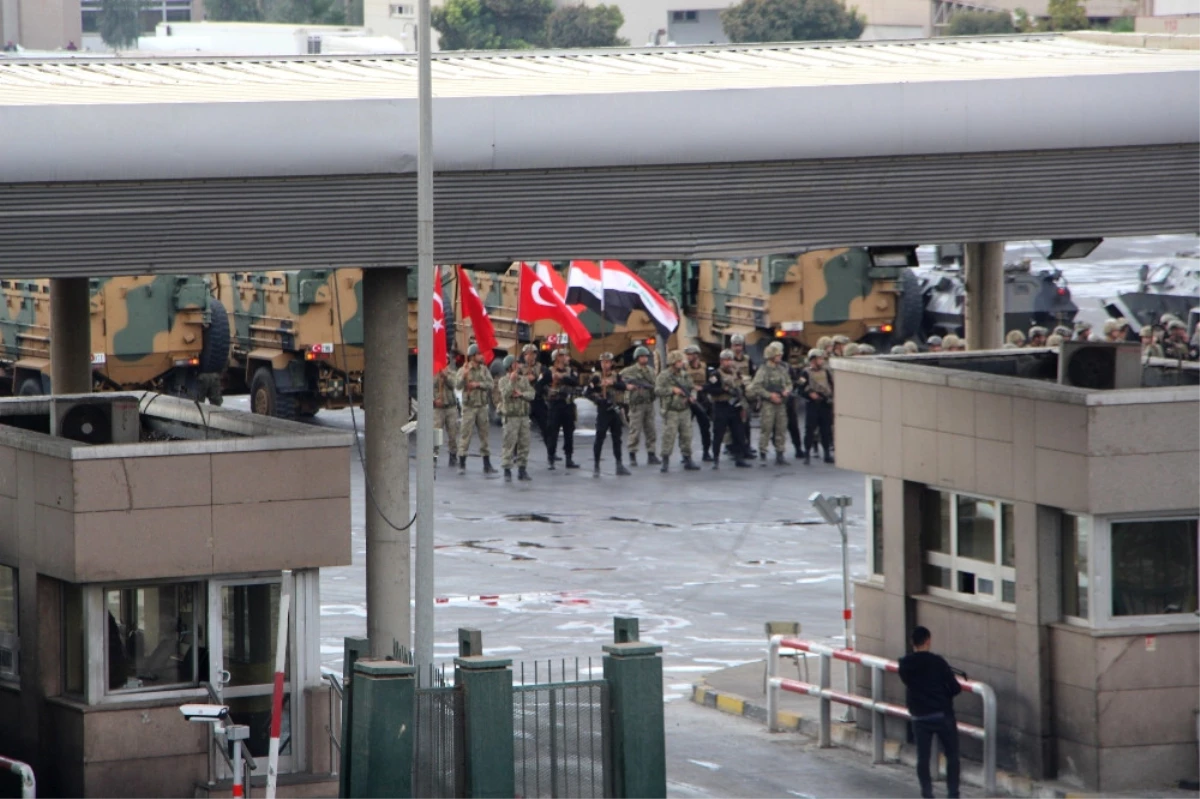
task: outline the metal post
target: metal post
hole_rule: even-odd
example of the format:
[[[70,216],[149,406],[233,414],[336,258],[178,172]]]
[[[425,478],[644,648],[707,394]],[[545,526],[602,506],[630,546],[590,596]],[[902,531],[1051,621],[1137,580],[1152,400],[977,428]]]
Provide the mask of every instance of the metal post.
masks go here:
[[[419,111],[417,232],[418,236],[418,307],[417,410],[419,422],[417,430],[415,620],[414,654],[419,685],[429,685],[433,671],[434,621],[434,522],[433,501],[434,481],[433,380],[433,303],[435,271],[434,259],[432,94],[431,75],[431,17],[430,0],[418,0],[418,81]]]
[[[831,747],[831,701],[825,692],[830,688],[831,676],[831,657],[826,653],[820,653],[819,684],[822,691],[820,699],[819,747],[826,748]]]
[[[773,636],[770,640],[767,659],[766,697],[768,722],[768,731],[775,733],[778,729],[777,719],[778,713],[779,686],[772,681],[777,675],[778,654],[780,646],[779,637]]]
[[[224,730],[225,738],[232,743],[232,763],[233,775],[232,796],[236,798],[245,796],[244,785],[244,775],[242,751],[242,741],[247,740],[249,736],[249,727],[244,725],[229,725]]]
[[[883,763],[885,758],[885,715],[876,704],[872,713],[872,726],[873,762],[877,764]],[[883,670],[878,668],[871,668],[872,698],[874,704],[883,700]]]
[[[849,585],[850,577],[848,553],[848,539],[846,515],[846,509],[850,502],[850,497],[843,496],[838,498],[839,508],[839,531],[841,536],[843,583],[842,589],[843,599],[844,645],[847,649],[854,649],[851,627],[852,612],[849,595]],[[847,693],[854,693],[856,687],[853,682],[853,664],[846,660],[845,665],[845,689]],[[847,707],[841,721],[853,721],[855,717],[852,709]]]
[[[989,685],[981,683],[975,683],[977,693],[981,696],[983,704],[984,740],[984,765],[985,789],[990,797],[996,795],[997,747],[997,708],[995,692]]]

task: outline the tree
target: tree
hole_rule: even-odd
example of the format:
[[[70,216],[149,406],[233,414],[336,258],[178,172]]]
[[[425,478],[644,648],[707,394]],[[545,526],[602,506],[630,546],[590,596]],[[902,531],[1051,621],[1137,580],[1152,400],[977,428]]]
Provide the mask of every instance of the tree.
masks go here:
[[[547,21],[554,8],[552,0],[447,0],[442,7],[432,9],[432,26],[440,35],[441,50],[464,50],[526,49],[545,46]]]
[[[293,24],[333,25],[346,25],[345,6],[343,0],[265,0],[264,18],[269,22]]]
[[[142,32],[140,14],[144,6],[144,0],[102,0],[97,17],[98,30],[104,43],[115,50],[127,49],[136,45]]]
[[[945,33],[950,36],[982,35],[989,34],[1009,34],[1014,33],[1015,29],[1011,15],[1005,12],[967,11],[962,11],[953,15]]]
[[[549,46],[557,48],[601,47],[628,46],[628,40],[617,36],[617,32],[624,23],[624,16],[617,5],[600,5],[590,8],[581,3],[577,5],[560,6],[551,13],[547,21],[547,41]]]
[[[1014,10],[1014,27],[1018,33],[1029,33],[1035,31],[1035,22],[1026,9],[1019,7]]]
[[[761,42],[857,39],[863,32],[866,20],[853,8],[848,9],[840,0],[742,0],[740,4],[729,7],[720,13],[725,34],[734,42]]]
[[[1048,18],[1044,20],[1040,26],[1042,30],[1051,31],[1065,31],[1086,29],[1090,26],[1082,0],[1049,0],[1047,10]]]
[[[259,22],[263,20],[263,12],[257,0],[205,0],[204,6],[206,19],[216,21]]]

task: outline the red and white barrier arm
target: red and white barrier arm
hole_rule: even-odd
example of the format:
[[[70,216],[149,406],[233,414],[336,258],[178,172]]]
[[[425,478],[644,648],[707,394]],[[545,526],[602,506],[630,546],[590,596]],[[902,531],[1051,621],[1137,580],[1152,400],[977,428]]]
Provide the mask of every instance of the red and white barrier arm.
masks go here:
[[[284,691],[285,673],[291,593],[286,571],[280,600],[279,617],[278,622],[271,724],[271,735],[269,745],[266,795],[267,799],[275,799],[277,783]]]

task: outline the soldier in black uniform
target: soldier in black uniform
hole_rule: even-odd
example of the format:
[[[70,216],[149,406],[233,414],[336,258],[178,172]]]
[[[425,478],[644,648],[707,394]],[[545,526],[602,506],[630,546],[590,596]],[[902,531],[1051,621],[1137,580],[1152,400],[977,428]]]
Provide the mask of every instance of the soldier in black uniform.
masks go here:
[[[593,446],[594,464],[593,477],[600,477],[600,461],[606,436],[611,434],[613,452],[616,464],[616,475],[621,476],[631,475],[622,462],[622,435],[624,424],[624,411],[626,384],[614,367],[614,357],[612,353],[606,352],[600,356],[601,371],[592,375],[584,396],[596,404],[597,412],[594,442]]]
[[[552,365],[543,372],[538,382],[545,396],[548,412],[546,441],[550,471],[554,470],[559,433],[563,433],[563,449],[567,469],[577,469],[580,465],[573,461],[573,440],[576,417],[576,409],[574,403],[574,392],[579,386],[579,373],[570,366],[569,351],[563,347],[554,351]]]
[[[524,372],[534,386],[536,394],[531,404],[530,417],[533,428],[544,441],[546,437],[547,408],[543,389],[541,385],[540,378],[545,369],[538,359],[538,350],[535,344],[527,344],[522,347],[521,356],[524,362]]]
[[[714,471],[719,469],[720,445],[726,430],[731,434],[731,450],[737,467],[751,468],[751,464],[746,461],[743,456],[747,449],[747,433],[742,414],[746,404],[743,383],[734,366],[734,351],[727,349],[720,352],[720,367],[709,368],[704,389],[712,404],[713,418],[713,440],[717,445],[712,451]]]

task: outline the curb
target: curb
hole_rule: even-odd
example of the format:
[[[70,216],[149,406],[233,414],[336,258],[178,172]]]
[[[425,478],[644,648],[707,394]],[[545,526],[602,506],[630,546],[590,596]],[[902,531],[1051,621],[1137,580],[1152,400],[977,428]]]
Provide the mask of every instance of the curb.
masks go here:
[[[766,725],[768,717],[766,707],[736,694],[717,690],[703,679],[693,684],[691,702]],[[1101,795],[1080,792],[1066,791],[1058,787],[1037,782],[1027,777],[997,769],[996,780],[998,792],[1003,795],[1033,799],[1088,799]],[[834,722],[831,731],[832,744],[846,747],[867,755],[873,754],[872,736],[869,730],[860,730],[855,723]],[[813,738],[819,737],[819,721],[797,713],[780,710],[777,715],[777,725],[782,732],[793,732]],[[914,766],[916,762],[915,746],[890,738],[884,741],[884,762]],[[964,759],[961,771],[962,782],[979,787],[984,785],[982,765]]]

